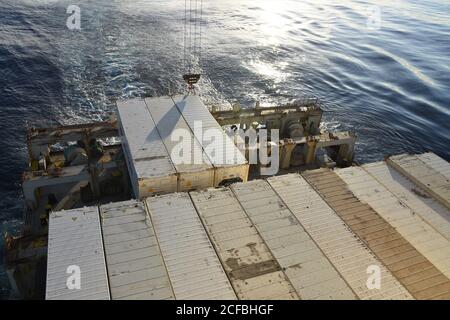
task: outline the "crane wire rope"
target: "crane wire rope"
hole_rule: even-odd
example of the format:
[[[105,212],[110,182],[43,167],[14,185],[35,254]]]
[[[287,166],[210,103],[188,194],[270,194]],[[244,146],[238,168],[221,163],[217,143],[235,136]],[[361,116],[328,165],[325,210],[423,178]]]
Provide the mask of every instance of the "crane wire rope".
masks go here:
[[[203,8],[203,0],[189,0],[189,9],[188,6],[187,0],[185,0],[184,37],[184,49],[183,66],[185,74],[183,76],[184,81],[188,84],[188,90],[194,90],[194,86],[199,80],[201,76],[200,72],[202,65],[201,59],[202,53],[202,30]]]

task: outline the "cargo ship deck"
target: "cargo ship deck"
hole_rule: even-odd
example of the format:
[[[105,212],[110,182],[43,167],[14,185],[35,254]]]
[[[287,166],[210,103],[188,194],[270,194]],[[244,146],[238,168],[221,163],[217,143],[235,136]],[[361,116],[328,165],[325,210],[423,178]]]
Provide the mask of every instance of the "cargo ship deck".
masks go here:
[[[148,197],[142,201],[132,200],[52,213],[50,218],[46,299],[346,299],[450,299],[450,221],[449,164],[432,153],[415,156],[407,155],[391,157],[386,161],[340,169],[320,169],[239,183],[226,187]],[[70,291],[65,286],[67,265],[79,265],[85,284],[80,290]],[[380,273],[380,287],[372,288],[366,283],[373,269]],[[421,181],[432,181],[428,185],[414,183],[415,175],[421,175]]]
[[[6,238],[7,271],[15,291],[23,297],[54,299],[94,299],[98,300],[135,299],[207,299],[246,300],[269,299],[297,300],[330,299],[334,300],[379,299],[450,299],[450,164],[433,154],[389,156],[383,161],[360,166],[353,164],[353,151],[356,135],[346,132],[330,133],[319,130],[322,112],[317,104],[310,101],[301,104],[245,110],[209,111],[196,95],[138,99],[117,102],[118,119],[105,123],[29,130],[30,170],[24,174],[24,194],[28,209],[23,236]],[[257,127],[254,123],[281,131],[281,139],[272,150],[279,152],[280,170],[267,178],[261,173],[265,166],[249,164],[250,145],[241,154],[234,139],[225,133],[223,126],[236,124],[245,128]],[[228,145],[226,151],[235,154],[231,163],[220,162],[201,138],[208,130],[216,130],[223,141],[216,146]],[[190,164],[176,161],[177,147],[170,135],[177,130],[187,133],[192,153],[198,155],[197,162]],[[120,142],[105,147],[94,155],[96,139],[118,137]],[[51,206],[47,225],[42,225],[42,214],[48,207],[49,193],[59,201]],[[82,286],[70,289],[67,280],[79,272]],[[50,151],[51,144],[78,141],[65,147],[64,152]],[[205,126],[199,130],[195,126],[199,118]],[[332,156],[323,155],[322,150],[328,150]],[[261,142],[254,148],[261,149]]]

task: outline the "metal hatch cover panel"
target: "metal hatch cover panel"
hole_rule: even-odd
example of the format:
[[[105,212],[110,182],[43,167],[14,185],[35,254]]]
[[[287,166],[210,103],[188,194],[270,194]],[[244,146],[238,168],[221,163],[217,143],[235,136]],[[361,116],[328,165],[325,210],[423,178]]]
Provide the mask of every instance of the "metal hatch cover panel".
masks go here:
[[[120,125],[119,130],[121,135],[122,145],[130,175],[135,197],[141,199],[156,193],[177,192],[177,180],[176,171],[170,159],[170,157],[158,132],[155,123],[148,110],[144,100],[140,99],[132,99],[125,101],[117,101],[117,107]]]
[[[375,300],[390,299],[412,299],[410,294],[359,239],[356,234],[349,229],[344,222],[310,185],[299,174],[291,174],[268,179],[269,182],[290,209],[333,264],[360,299],[371,299]],[[379,266],[382,277],[382,284],[380,289],[371,289],[367,287],[367,269],[372,266]]]
[[[378,162],[361,166],[366,171],[393,194],[397,197],[397,199],[410,208],[419,216],[428,223],[446,238],[450,241],[450,211],[444,206],[421,188],[384,162]]]
[[[175,193],[167,195],[148,198],[146,202],[172,285],[176,300],[187,300],[218,299],[235,300],[236,296],[205,230],[187,193]]]
[[[269,183],[264,180],[255,180],[247,183],[235,184],[231,188],[252,222],[255,226],[296,290],[300,295],[302,299],[309,300],[313,299],[348,300],[358,299],[354,293],[321,250],[311,238],[290,210],[282,201]]]
[[[170,300],[175,298],[171,286],[155,234],[144,204],[135,200],[125,201],[126,202],[111,203],[100,207],[104,243],[111,295],[112,299],[129,300],[143,299],[148,300]]]
[[[84,207],[84,208],[55,212],[51,212],[49,222],[47,275],[46,284],[46,300],[110,300],[109,287],[103,246],[102,233],[100,225],[99,212],[97,207]],[[79,266],[81,289],[69,289],[67,285],[67,281],[71,274],[67,272],[69,266]]]
[[[416,184],[424,189],[450,210],[450,179],[447,175],[447,166],[443,167],[438,167],[442,162],[434,158],[430,165],[426,162],[422,161],[417,155],[408,155],[407,154],[390,157],[386,160],[388,164],[410,179]],[[421,157],[425,160],[428,157]]]
[[[193,202],[202,220],[238,296],[241,300],[276,299],[283,299],[294,300],[299,298],[294,288],[282,270],[279,264],[254,227],[230,189],[224,188],[220,189],[212,189],[190,193]]]

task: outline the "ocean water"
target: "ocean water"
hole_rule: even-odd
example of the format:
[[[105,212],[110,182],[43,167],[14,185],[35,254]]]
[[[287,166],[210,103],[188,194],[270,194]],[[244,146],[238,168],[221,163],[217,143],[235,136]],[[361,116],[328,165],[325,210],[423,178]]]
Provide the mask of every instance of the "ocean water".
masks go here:
[[[363,162],[380,160],[387,154],[432,151],[450,161],[450,2],[445,0],[344,0],[340,1],[316,0],[203,0],[202,58],[199,64],[203,76],[198,91],[208,102],[220,104],[239,102],[244,106],[253,106],[258,99],[263,105],[281,103],[307,95],[319,96],[324,104],[326,126],[331,129],[355,131],[358,135],[357,160]],[[23,205],[20,187],[22,171],[26,168],[25,130],[27,123],[64,124],[105,119],[113,109],[113,99],[146,95],[159,95],[182,90],[184,0],[0,0],[0,158],[0,232],[17,232],[21,224]],[[80,31],[67,28],[67,7],[73,4],[80,8]],[[0,251],[0,297],[7,297],[8,289]]]

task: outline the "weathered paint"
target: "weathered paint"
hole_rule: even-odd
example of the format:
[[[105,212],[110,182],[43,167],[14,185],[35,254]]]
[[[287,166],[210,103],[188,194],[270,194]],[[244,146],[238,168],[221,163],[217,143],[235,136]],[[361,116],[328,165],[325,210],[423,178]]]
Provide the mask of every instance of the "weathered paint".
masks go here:
[[[359,167],[353,167],[351,168],[336,170],[337,174],[349,185],[349,189],[362,201],[366,202],[386,220],[408,241],[444,274],[450,277],[450,242],[427,223],[420,218],[414,211],[404,205],[390,192],[363,169]]]
[[[319,299],[339,298],[342,289],[340,280],[331,285],[330,279],[338,273],[360,298],[404,299],[411,298],[405,288],[417,299],[450,299],[450,282],[448,278],[449,253],[447,221],[448,210],[426,195],[429,190],[422,190],[406,177],[382,162],[357,168],[338,170],[339,175],[329,170],[310,171],[303,174],[308,183],[297,175],[282,176],[253,182],[235,185],[231,189],[218,189],[191,193],[192,202],[188,194],[176,194],[149,199],[148,207],[152,207],[152,223],[145,214],[141,203],[132,201],[102,206],[103,222],[101,229],[98,208],[85,208],[52,213],[50,218],[47,299],[109,299],[109,285],[113,299],[235,299],[236,295],[242,299]],[[365,295],[357,280],[361,266],[368,264],[364,257],[373,252],[372,259],[381,263],[382,275],[381,289],[377,294]],[[68,290],[65,285],[69,275],[60,266],[69,264],[81,266],[82,289],[76,291]],[[447,166],[432,153],[416,157],[430,170],[447,178]],[[336,272],[324,273],[324,257]],[[354,243],[349,242],[347,236],[353,233]],[[103,252],[103,241],[106,254],[106,264]],[[304,268],[293,271],[298,264]],[[306,258],[307,263],[296,262]],[[399,281],[392,280],[393,274]],[[153,266],[159,260],[162,264]]]
[[[231,188],[250,219],[302,299],[310,300],[315,299],[357,299],[354,293],[301,225],[297,219],[278,196],[266,180],[256,180],[246,183],[235,184]]]
[[[112,299],[141,300],[160,300],[173,299],[174,295],[154,232],[152,224],[143,203],[133,200],[124,202],[113,203],[101,206],[100,210],[104,243],[111,295]]]
[[[450,179],[450,163],[433,153],[425,153],[423,154],[417,155],[420,160],[421,160],[433,169],[437,171],[443,175],[447,178]]]
[[[299,299],[298,295],[287,278],[279,264],[268,248],[237,200],[228,188],[212,189],[205,191],[191,192],[190,195],[221,260],[238,297],[246,300],[269,299]],[[279,230],[275,230],[273,236],[280,232]]]
[[[416,299],[450,299],[450,284],[447,277],[440,271],[427,259],[392,226],[370,206],[366,203],[361,201],[350,191],[349,186],[336,173],[329,170],[323,169],[301,173],[307,180],[341,218],[375,254],[378,258]]]
[[[48,248],[47,273],[46,284],[46,300],[110,300],[108,281],[103,247],[102,234],[100,226],[99,212],[97,207],[84,207],[84,208],[55,212],[51,213],[49,219]],[[67,283],[71,274],[68,269],[71,266],[79,267],[80,283],[80,289],[75,288],[69,289]],[[75,282],[69,281],[69,283],[77,284]],[[77,276],[75,272],[72,276]]]
[[[288,207],[294,214],[321,249],[326,255],[360,299],[411,299],[412,297],[409,293],[392,275],[370,250],[358,238],[355,234],[304,179],[297,174],[293,174],[267,179]],[[381,288],[370,288],[366,285],[371,274],[367,271],[374,266],[379,268],[381,275]]]
[[[205,152],[215,169],[215,179],[214,186],[218,186],[222,181],[230,179],[240,179],[245,182],[248,178],[248,163],[242,153],[235,145],[233,140],[225,133],[198,96],[192,95],[180,95],[172,97],[174,102],[181,113]]]
[[[436,170],[423,161],[416,155],[400,155],[398,156],[393,156],[387,159],[387,163],[432,195],[435,199],[439,201],[450,210],[450,178]]]
[[[144,100],[138,99],[133,99],[125,101],[118,101],[117,106],[120,125],[119,130],[121,135],[122,145],[135,197],[139,199],[152,195],[177,191],[177,180],[176,171],[170,159],[170,157],[160,137],[155,124],[148,110]]]
[[[450,211],[433,198],[424,190],[417,186],[410,180],[385,163],[383,162],[376,162],[378,163],[368,164],[361,167],[366,171],[393,194],[394,194],[400,202],[410,208],[419,216],[428,223],[448,240],[450,240]]]
[[[236,296],[210,241],[207,234],[187,193],[176,193],[164,196],[148,198],[146,201],[160,247],[175,295],[176,299],[236,299]]]
[[[146,98],[145,101],[149,112],[155,122],[158,133],[161,138],[175,168],[178,176],[178,192],[206,188],[214,186],[214,169],[208,158],[204,153],[201,146],[198,142],[194,135],[174,103],[171,97],[159,97],[157,98]]]

